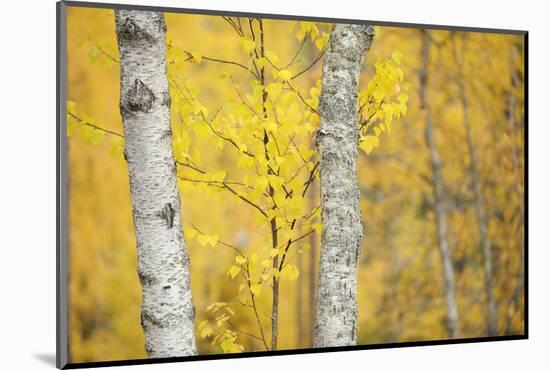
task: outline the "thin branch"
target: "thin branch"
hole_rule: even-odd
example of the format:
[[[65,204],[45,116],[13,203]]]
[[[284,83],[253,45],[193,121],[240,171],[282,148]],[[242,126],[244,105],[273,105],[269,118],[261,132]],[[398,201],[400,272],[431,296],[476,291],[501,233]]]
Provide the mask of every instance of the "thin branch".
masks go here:
[[[95,125],[84,120],[74,114],[68,110],[67,111],[67,112],[70,116],[74,118],[83,124],[94,128],[95,129],[105,132],[118,137],[124,138],[124,135],[121,134]]]
[[[239,28],[230,17],[227,17],[223,16],[222,18],[234,29],[239,36],[243,36],[242,27]],[[240,24],[240,19],[238,19],[239,21]]]
[[[244,69],[248,72],[252,74],[255,78],[258,78],[258,76],[246,66],[240,63],[233,61],[216,58],[205,56],[201,56],[201,59],[213,62],[218,62],[218,63],[234,65]],[[188,51],[184,50],[182,51],[187,55],[187,59],[185,59],[186,62],[193,59],[193,58],[192,54]]]
[[[300,93],[291,85],[290,81],[287,81],[287,84],[291,90],[295,92],[302,101],[308,108],[314,112],[319,115],[319,112],[309,104],[306,101]]]
[[[120,63],[119,60],[108,53],[99,45],[96,45],[99,51],[100,50],[102,54],[111,60],[116,63]]]
[[[292,80],[307,72],[309,70],[322,58],[325,53],[325,50],[327,49],[323,49],[323,51],[319,53],[319,55],[313,60],[311,64],[306,67],[306,68],[294,75],[291,79]]]
[[[292,57],[288,63],[284,68],[285,69],[289,68],[294,62],[300,53],[304,46],[308,37],[308,35],[310,31],[308,31],[304,37],[293,57]]]
[[[252,303],[252,307],[255,315],[262,339],[262,343],[263,342],[266,349],[267,350],[269,350],[269,346],[267,344],[264,333],[260,318],[258,313],[257,306],[255,300],[254,294],[252,292],[250,279],[248,279],[247,282]],[[250,277],[250,273],[248,269],[248,263],[246,266],[246,271]]]
[[[302,195],[302,197],[304,197],[309,187],[314,180],[315,178],[315,174],[317,170],[319,165],[319,160],[314,166],[314,167],[310,173],[310,176],[306,183],[304,184],[305,186]]]
[[[233,330],[240,334],[248,336],[257,340],[258,340],[263,343],[264,342],[263,339],[253,334],[239,329],[229,320],[227,322],[232,329]]]
[[[191,182],[200,183],[215,184],[219,184],[238,185],[247,187],[251,189],[255,189],[254,188],[250,186],[240,182],[232,181],[225,181],[205,180],[193,179],[185,177],[178,176],[181,180]]]
[[[266,219],[270,219],[269,218],[266,212],[258,205],[254,203],[242,195],[239,194],[227,184],[224,184],[224,188],[225,188],[232,193],[238,197],[242,200],[258,210]]]
[[[226,242],[224,242],[218,239],[217,242],[217,243],[229,248],[233,250],[243,257],[246,258],[244,254],[236,247]],[[201,231],[197,226],[192,223],[191,225],[195,230],[204,235],[205,233]]]

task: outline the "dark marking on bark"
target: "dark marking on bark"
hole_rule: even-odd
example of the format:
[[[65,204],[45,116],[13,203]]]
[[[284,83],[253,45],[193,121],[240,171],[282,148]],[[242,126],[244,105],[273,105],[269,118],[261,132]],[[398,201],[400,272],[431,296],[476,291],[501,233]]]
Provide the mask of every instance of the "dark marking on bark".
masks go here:
[[[138,274],[140,281],[143,286],[149,286],[155,283],[156,281],[156,279],[152,276],[142,272],[138,270]]]
[[[149,323],[157,327],[163,328],[165,326],[161,320],[155,317],[151,314],[149,312],[145,311],[142,310],[141,315],[141,323],[143,327]]]
[[[143,112],[147,113],[152,107],[156,99],[155,95],[147,85],[137,78],[129,91],[125,94],[126,98],[125,102],[121,102],[121,112]]]
[[[170,203],[167,203],[159,214],[159,215],[166,223],[169,230],[173,227],[174,223],[175,212],[174,209]]]
[[[139,26],[131,17],[126,17],[118,26],[118,30],[117,35],[122,39],[129,42],[141,42],[145,41],[147,42],[151,42],[155,41],[154,37],[144,29]]]
[[[162,288],[165,290],[167,290],[171,288],[171,286],[169,285],[167,285]]]
[[[162,94],[162,97],[161,104],[169,108],[171,105],[171,97],[168,91],[164,91]]]
[[[170,127],[169,129],[165,130],[161,133],[161,136],[160,141],[165,140],[167,139],[171,141],[172,137],[172,131]],[[175,163],[175,160],[174,161]]]
[[[162,15],[160,15],[156,20],[157,26],[158,26],[160,31],[164,33],[166,33],[167,29],[166,24]]]

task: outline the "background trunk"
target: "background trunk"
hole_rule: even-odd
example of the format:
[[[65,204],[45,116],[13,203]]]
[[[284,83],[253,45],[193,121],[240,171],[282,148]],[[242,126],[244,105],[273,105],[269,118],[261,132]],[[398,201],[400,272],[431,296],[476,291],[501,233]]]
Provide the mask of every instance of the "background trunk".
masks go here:
[[[522,293],[524,286],[524,257],[525,246],[524,242],[525,238],[524,231],[525,224],[524,191],[524,165],[519,164],[521,156],[517,147],[518,130],[516,129],[517,121],[521,121],[521,125],[524,126],[523,117],[516,119],[516,111],[518,104],[516,96],[516,91],[520,84],[518,73],[515,63],[518,56],[516,46],[511,50],[510,63],[510,68],[512,72],[512,82],[511,91],[509,91],[507,113],[508,117],[509,133],[513,140],[512,151],[512,161],[516,175],[516,180],[514,183],[519,202],[519,216],[521,221],[518,230],[519,238],[520,260],[515,279],[515,287],[513,292],[511,305],[513,306],[512,312],[516,312],[518,308],[522,307]],[[511,334],[512,314],[507,314],[505,329],[505,334]]]
[[[170,108],[170,99],[166,74],[166,48],[165,35],[166,29],[163,14],[154,12],[116,10],[115,15],[121,68],[120,105],[125,137],[125,157],[128,164],[134,223],[138,254],[138,272],[142,288],[142,300],[141,323],[145,334],[148,357],[190,356],[196,354],[194,331],[194,309],[190,287],[189,258],[183,236],[180,200],[176,182],[176,169],[171,145]]]
[[[484,277],[484,285],[487,302],[487,335],[492,336],[497,335],[497,330],[496,307],[494,299],[492,284],[493,275],[491,245],[488,235],[487,227],[488,223],[486,212],[484,204],[484,200],[478,168],[478,163],[476,149],[473,141],[470,123],[468,102],[464,82],[465,76],[460,72],[458,80],[460,99],[463,111],[463,117],[470,164],[471,189],[474,195],[475,205],[475,210],[478,221],[479,242],[482,250]],[[458,56],[458,51],[455,46],[454,51],[457,64],[460,71],[462,66]]]
[[[362,235],[362,229],[359,205],[359,188],[357,183],[358,129],[358,107],[357,103],[359,76],[365,51],[369,48],[374,34],[373,27],[360,25],[344,25],[338,24],[332,32],[328,48],[324,58],[321,95],[319,103],[320,117],[320,127],[317,138],[317,142],[320,158],[320,184],[323,231],[322,236],[315,323],[315,347],[347,346],[356,344],[358,318],[356,293],[357,285],[357,265]]]
[[[493,270],[492,265],[491,243],[488,236],[487,223],[487,219],[480,179],[478,170],[477,155],[473,142],[468,113],[468,105],[463,83],[460,86],[462,104],[464,116],[464,123],[470,161],[470,167],[471,185],[475,200],[475,209],[478,220],[478,227],[483,258],[484,274],[484,284],[487,302],[487,316],[488,320],[487,327],[487,335],[492,336],[497,335],[496,309],[493,292],[492,283]]]
[[[447,326],[449,337],[456,338],[460,336],[459,321],[459,316],[456,298],[456,293],[453,263],[447,237],[447,222],[446,209],[444,203],[444,185],[441,166],[441,161],[435,138],[433,125],[429,111],[428,82],[429,53],[430,43],[430,37],[427,31],[421,31],[422,39],[422,68],[420,72],[419,85],[419,93],[421,109],[423,109],[425,116],[425,137],[426,143],[430,151],[430,158],[432,170],[432,183],[434,198],[434,202],[433,206],[436,219],[437,236],[442,265],[447,311]]]

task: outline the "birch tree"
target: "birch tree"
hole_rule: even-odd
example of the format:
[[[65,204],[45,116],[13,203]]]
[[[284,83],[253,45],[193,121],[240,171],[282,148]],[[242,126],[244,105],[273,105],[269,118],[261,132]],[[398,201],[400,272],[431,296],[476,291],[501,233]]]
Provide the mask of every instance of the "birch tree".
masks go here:
[[[470,183],[471,190],[474,195],[475,211],[477,219],[479,242],[482,252],[483,260],[484,282],[484,286],[487,303],[487,335],[492,336],[497,335],[497,316],[492,284],[493,274],[491,244],[488,234],[488,223],[487,214],[484,203],[484,199],[478,167],[477,151],[474,143],[469,114],[469,107],[465,83],[465,77],[463,71],[463,64],[465,61],[461,59],[455,42],[453,49],[455,59],[459,72],[457,77],[459,92],[459,97],[463,113],[463,121],[466,139],[468,154],[470,162],[469,169],[471,182]]]
[[[120,111],[124,127],[125,145],[124,155],[128,165],[134,224],[138,255],[138,273],[142,288],[142,300],[141,321],[146,341],[145,347],[150,357],[187,356],[196,354],[194,331],[194,318],[195,314],[190,287],[189,258],[183,235],[180,199],[176,184],[176,169],[171,142],[172,136],[170,122],[170,98],[166,73],[166,28],[163,14],[158,12],[117,10],[115,14],[117,39],[120,53]]]
[[[359,77],[364,54],[370,47],[374,33],[373,27],[362,25],[345,25],[337,24],[331,34],[329,44],[324,58],[321,95],[319,101],[320,123],[317,139],[320,161],[320,176],[321,210],[323,229],[322,235],[315,322],[315,347],[347,346],[356,344],[357,336],[358,313],[356,293],[357,283],[357,266],[362,236],[362,228],[359,205],[359,189],[357,181],[357,166],[359,131],[358,100],[358,91]]]
[[[419,90],[420,106],[424,113],[425,127],[425,140],[430,152],[430,159],[432,170],[432,183],[434,198],[433,203],[433,207],[436,219],[437,238],[442,264],[446,304],[447,326],[448,333],[451,338],[456,338],[460,335],[459,322],[459,315],[456,298],[456,292],[453,263],[448,241],[447,211],[444,202],[444,182],[442,172],[441,160],[435,137],[433,124],[430,113],[430,101],[428,92],[429,86],[428,74],[429,64],[430,36],[428,31],[421,31],[422,43],[422,66],[420,72]]]

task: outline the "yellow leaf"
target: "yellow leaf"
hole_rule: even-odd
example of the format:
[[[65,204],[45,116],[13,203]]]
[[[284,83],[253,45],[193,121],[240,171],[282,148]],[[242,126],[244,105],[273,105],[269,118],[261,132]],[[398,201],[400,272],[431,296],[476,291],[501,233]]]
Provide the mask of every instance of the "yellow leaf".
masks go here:
[[[277,125],[275,122],[271,121],[266,121],[264,122],[263,123],[264,128],[265,126],[266,131],[271,132],[276,132],[277,130]]]
[[[75,130],[79,125],[80,124],[76,119],[72,119],[72,117],[68,116],[67,121],[67,136],[69,137],[73,134]]]
[[[256,174],[254,181],[254,182],[258,189],[259,189],[262,191],[266,190],[269,184],[268,178],[265,176],[257,176]]]
[[[200,244],[204,246],[207,246],[205,245],[209,244],[213,247],[215,247],[218,241],[218,236],[215,234],[210,235],[206,234],[198,234],[197,239]]]
[[[248,54],[250,54],[251,51],[255,49],[256,45],[256,43],[252,40],[248,38],[243,36],[240,40],[242,48]]]
[[[285,277],[292,281],[296,280],[297,279],[299,275],[299,271],[297,267],[293,265],[288,265],[284,267],[282,271],[281,270],[282,277]]]
[[[226,172],[222,170],[219,170],[210,175],[211,179],[214,181],[222,181],[224,180],[226,176]]]
[[[197,237],[198,242],[202,245],[205,246],[209,243],[209,236],[205,234],[199,234]]]
[[[235,343],[234,342],[234,338],[230,337],[221,342],[220,345],[224,353],[238,353],[242,352],[243,348],[244,347]]]
[[[209,128],[207,124],[207,123],[202,120],[197,120],[193,126],[193,130],[195,134],[196,134],[198,138],[203,138],[207,136],[209,132]]]
[[[80,129],[80,133],[82,137],[86,140],[90,140],[90,139],[93,134],[94,129],[88,125],[82,125]]]
[[[237,255],[235,258],[236,263],[240,265],[246,263],[246,258],[240,255]]]
[[[399,65],[401,62],[403,58],[403,55],[399,52],[396,52],[392,53],[392,59]]]
[[[290,80],[292,76],[292,73],[289,71],[284,69],[279,71],[277,77],[284,81],[286,81],[285,82]]]
[[[261,68],[265,67],[266,64],[267,66],[268,60],[264,57],[262,57],[257,60],[257,65]]]
[[[261,285],[257,284],[251,284],[250,289],[254,296],[258,297],[260,294],[262,289]]]
[[[116,155],[121,155],[123,150],[123,141],[122,139],[118,137],[114,137],[111,141],[111,146],[109,150],[109,154],[113,157],[118,156]]]
[[[185,234],[188,240],[190,240],[196,237],[198,233],[199,232],[195,229],[194,228],[186,227],[185,230]]]
[[[213,234],[209,236],[209,238],[208,243],[213,247],[215,247],[218,241],[218,236],[215,234]]]
[[[207,326],[203,328],[200,333],[201,338],[206,338],[211,336],[214,332],[212,328],[208,326]]]
[[[366,135],[368,136],[365,136],[365,140],[370,143],[375,147],[377,147],[379,144],[379,138],[375,136],[370,135]]]
[[[319,235],[321,235],[323,227],[322,224],[318,223],[311,225],[312,229]]]
[[[324,32],[323,32],[321,37],[318,38],[315,42],[315,44],[319,50],[323,50],[329,40],[329,34]]]
[[[240,266],[236,265],[233,265],[229,270],[229,272],[228,272],[232,279],[234,279],[239,273],[241,269]]]
[[[271,100],[275,100],[279,95],[282,89],[282,84],[278,82],[273,82],[275,83],[271,83],[266,86],[266,90],[268,93],[269,97]]]
[[[364,139],[359,142],[359,146],[366,154],[370,154],[374,148],[378,146],[379,145],[379,141],[378,137],[370,135],[368,135],[364,137]]]
[[[274,64],[276,64],[277,63],[279,59],[276,54],[272,51],[271,50],[267,50],[265,53],[265,55],[269,60],[270,61]]]
[[[198,327],[199,330],[201,330],[208,324],[208,320],[205,320],[201,321],[201,322]]]
[[[239,159],[237,164],[239,169],[247,169],[253,166],[255,161],[254,158],[251,157],[247,155],[241,155]]]

